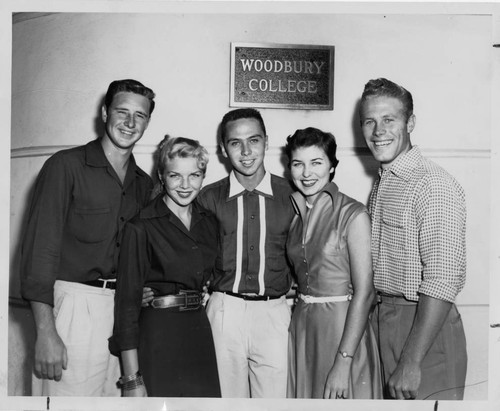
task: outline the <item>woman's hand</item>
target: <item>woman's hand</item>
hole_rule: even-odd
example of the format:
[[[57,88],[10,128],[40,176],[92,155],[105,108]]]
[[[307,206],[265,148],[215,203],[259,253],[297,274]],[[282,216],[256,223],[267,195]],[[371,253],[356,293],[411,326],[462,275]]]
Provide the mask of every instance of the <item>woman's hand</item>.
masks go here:
[[[340,358],[337,356],[333,365],[327,377],[323,399],[344,399],[349,398],[349,380],[351,371],[352,359],[350,358]]]
[[[147,397],[147,391],[145,385],[141,385],[131,390],[123,390],[123,396],[126,397]]]
[[[202,305],[205,306],[206,306],[210,296],[209,293],[210,280],[209,279],[203,287],[202,290],[201,298],[202,296]]]
[[[151,288],[147,287],[144,287],[143,289],[142,302],[142,307],[147,307],[154,297],[154,293]]]

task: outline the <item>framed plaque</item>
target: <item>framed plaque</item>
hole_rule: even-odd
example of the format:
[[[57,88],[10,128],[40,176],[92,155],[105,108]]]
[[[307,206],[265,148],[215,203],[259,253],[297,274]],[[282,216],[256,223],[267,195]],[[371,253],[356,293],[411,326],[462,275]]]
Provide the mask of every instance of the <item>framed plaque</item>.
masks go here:
[[[334,46],[310,45],[291,45],[260,43],[231,43],[231,74],[230,107],[247,107],[333,110],[334,72]]]

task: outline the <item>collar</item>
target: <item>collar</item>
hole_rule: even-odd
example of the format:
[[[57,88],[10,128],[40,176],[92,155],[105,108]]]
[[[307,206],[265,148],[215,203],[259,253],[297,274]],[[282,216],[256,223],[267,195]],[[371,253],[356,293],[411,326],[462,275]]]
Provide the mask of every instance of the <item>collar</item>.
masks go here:
[[[302,195],[300,191],[296,191],[290,195],[291,200],[296,214],[303,216],[306,214],[307,209],[306,202],[306,198]],[[338,186],[332,181],[323,188],[319,194],[324,193],[330,196],[332,202],[337,195],[339,191]],[[319,195],[313,205],[317,203]]]
[[[383,172],[390,172],[396,176],[406,181],[410,180],[414,173],[414,169],[420,166],[422,158],[421,152],[418,146],[413,146],[409,151],[398,158],[390,168],[385,170],[379,167],[379,176],[381,176]]]
[[[86,164],[91,166],[98,167],[107,167],[109,164],[108,160],[107,160],[102,147],[100,137],[90,142],[85,145],[85,154]]]
[[[228,199],[238,196],[246,191],[247,191],[236,178],[234,171],[231,171],[229,178],[229,190]],[[262,180],[254,190],[260,194],[272,197],[273,193],[271,182],[271,174],[266,171]]]
[[[145,208],[140,211],[140,217],[146,219],[150,219],[159,218],[167,216],[172,219],[173,213],[168,207],[163,200],[163,193],[153,199]],[[199,220],[198,216],[202,217],[206,215],[207,211],[198,204],[196,200],[192,204],[192,223]]]
[[[111,167],[111,166],[104,153],[101,143],[101,138],[98,138],[92,141],[91,141],[85,145],[85,160],[87,165],[95,167]],[[144,177],[148,175],[136,165],[135,158],[131,152],[129,160],[128,170],[133,169],[137,175]]]

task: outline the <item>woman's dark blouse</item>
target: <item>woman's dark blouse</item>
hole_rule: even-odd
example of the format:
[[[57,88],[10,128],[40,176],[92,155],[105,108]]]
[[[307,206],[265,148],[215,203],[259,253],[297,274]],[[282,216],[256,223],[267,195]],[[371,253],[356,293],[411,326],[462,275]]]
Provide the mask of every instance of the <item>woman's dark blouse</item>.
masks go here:
[[[114,331],[109,344],[111,352],[117,355],[120,351],[138,348],[139,334],[138,322],[141,309],[143,287],[151,287],[156,295],[176,294],[181,290],[193,290],[202,291],[203,286],[211,277],[218,250],[218,230],[216,217],[209,211],[203,208],[194,201],[192,209],[192,217],[190,231],[170,210],[159,196],[126,224],[120,252],[115,300],[115,320]]]

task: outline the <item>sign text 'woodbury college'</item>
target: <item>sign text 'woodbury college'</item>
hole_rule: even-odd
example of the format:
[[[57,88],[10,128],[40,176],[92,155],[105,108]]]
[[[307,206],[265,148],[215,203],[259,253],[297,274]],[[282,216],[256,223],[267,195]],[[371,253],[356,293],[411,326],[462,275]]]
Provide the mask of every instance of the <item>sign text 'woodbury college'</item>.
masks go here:
[[[232,51],[231,106],[279,107],[317,109],[333,109],[333,47],[327,46],[293,46],[233,44]]]

